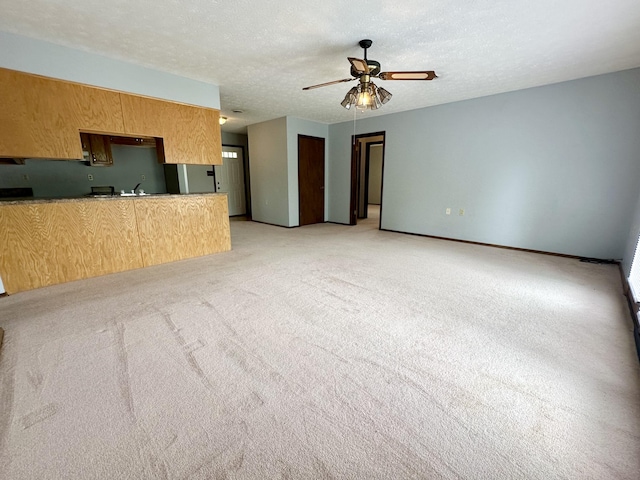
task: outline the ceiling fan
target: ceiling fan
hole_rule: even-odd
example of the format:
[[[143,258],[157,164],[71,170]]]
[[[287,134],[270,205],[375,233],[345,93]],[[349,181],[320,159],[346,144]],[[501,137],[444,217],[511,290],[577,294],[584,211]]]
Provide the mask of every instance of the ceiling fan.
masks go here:
[[[370,79],[377,78],[384,80],[432,80],[438,77],[434,71],[410,71],[380,72],[381,67],[379,62],[367,58],[367,50],[373,44],[372,40],[364,39],[359,42],[360,47],[364,49],[364,59],[348,57],[351,67],[350,73],[353,77],[315,85],[303,88],[303,90],[309,90],[335,84],[359,80],[359,84],[349,90],[341,104],[344,108],[349,109],[355,105],[359,110],[376,109],[391,100],[392,94],[382,87],[377,87]]]

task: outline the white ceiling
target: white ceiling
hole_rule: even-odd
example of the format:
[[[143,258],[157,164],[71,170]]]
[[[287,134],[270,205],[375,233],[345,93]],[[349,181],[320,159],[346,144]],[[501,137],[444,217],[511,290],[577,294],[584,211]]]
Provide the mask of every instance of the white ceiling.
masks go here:
[[[370,0],[362,2],[335,0],[0,0],[0,30],[36,38],[220,85],[222,113],[230,119],[222,130],[240,133],[249,124],[287,115],[328,123],[352,120],[353,114],[338,105],[352,84],[346,83],[303,92],[301,87],[349,77],[348,56],[363,56],[357,42],[365,37],[374,40],[368,56],[382,63],[382,70],[434,70],[441,77],[431,82],[375,81],[393,93],[393,99],[380,110],[357,115],[380,115],[611,72],[640,66],[640,0]],[[232,113],[233,108],[245,111],[240,115]]]

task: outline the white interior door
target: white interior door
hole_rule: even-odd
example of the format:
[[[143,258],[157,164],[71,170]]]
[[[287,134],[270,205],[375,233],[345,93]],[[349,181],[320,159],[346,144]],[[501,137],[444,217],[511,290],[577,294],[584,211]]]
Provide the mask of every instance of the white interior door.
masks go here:
[[[244,175],[244,168],[243,149],[239,147],[222,146],[223,165],[215,165],[216,189],[219,192],[223,192],[228,194],[228,207],[230,216],[246,214],[246,201]]]

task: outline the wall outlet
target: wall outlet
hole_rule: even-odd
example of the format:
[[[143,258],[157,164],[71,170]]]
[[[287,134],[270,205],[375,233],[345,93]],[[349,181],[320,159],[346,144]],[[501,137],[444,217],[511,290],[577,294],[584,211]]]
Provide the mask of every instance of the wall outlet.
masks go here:
[[[141,174],[141,179],[142,181],[146,180],[146,176],[143,174],[142,176]]]
[[[94,179],[93,175],[92,174],[88,174],[87,177],[89,181],[93,181]]]
[[[459,216],[463,216],[465,214],[465,210],[461,208],[460,210],[459,208]]]
[[[29,175],[27,174],[23,174],[22,176],[23,180],[29,180]]]
[[[448,215],[452,214],[451,213],[451,208],[446,208],[445,214]]]

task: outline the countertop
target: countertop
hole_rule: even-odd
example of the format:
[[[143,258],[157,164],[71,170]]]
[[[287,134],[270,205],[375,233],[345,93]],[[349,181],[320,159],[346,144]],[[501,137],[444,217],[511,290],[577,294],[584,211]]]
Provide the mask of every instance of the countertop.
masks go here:
[[[89,196],[62,198],[36,198],[30,197],[24,198],[0,199],[0,206],[7,205],[18,205],[31,204],[54,203],[80,202],[89,201],[104,201],[136,199],[157,198],[177,197],[200,196],[226,196],[226,193],[193,193],[189,194],[150,194],[131,196],[122,196],[118,195],[110,196]]]

